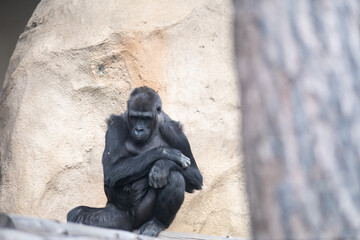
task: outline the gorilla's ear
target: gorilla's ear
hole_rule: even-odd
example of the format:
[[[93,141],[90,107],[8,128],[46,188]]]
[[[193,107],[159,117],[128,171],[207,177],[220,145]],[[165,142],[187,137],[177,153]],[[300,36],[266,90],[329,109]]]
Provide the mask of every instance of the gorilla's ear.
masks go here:
[[[161,106],[158,106],[156,109],[157,113],[160,114],[161,112]]]

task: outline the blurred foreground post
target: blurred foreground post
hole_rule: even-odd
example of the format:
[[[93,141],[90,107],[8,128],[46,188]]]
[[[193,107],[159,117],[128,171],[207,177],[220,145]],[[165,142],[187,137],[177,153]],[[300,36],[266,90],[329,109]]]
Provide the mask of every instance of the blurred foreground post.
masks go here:
[[[235,26],[236,58],[241,90],[243,121],[242,125],[243,141],[253,233],[254,239],[355,239],[360,237],[360,37],[360,1],[354,0],[291,0],[287,1],[273,0],[263,1],[239,0],[234,2],[236,14]]]

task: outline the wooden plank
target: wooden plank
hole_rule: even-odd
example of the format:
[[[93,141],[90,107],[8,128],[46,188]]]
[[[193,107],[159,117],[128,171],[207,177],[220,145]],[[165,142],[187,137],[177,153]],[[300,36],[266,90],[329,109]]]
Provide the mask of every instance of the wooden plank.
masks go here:
[[[0,239],[24,239],[20,236],[29,236],[25,239],[92,239],[106,239],[143,240],[152,240],[157,238],[140,235],[126,231],[101,228],[71,223],[65,223],[52,220],[48,220],[30,217],[27,217],[9,214],[10,215],[0,214],[0,223],[1,232]]]
[[[19,239],[34,240],[44,240],[44,237],[37,235],[39,234],[34,234],[26,232],[19,231],[15,229],[1,228],[0,229],[0,239],[5,240]]]
[[[125,231],[108,229],[71,223],[67,223],[51,220],[8,214],[0,214],[0,239],[5,240],[21,239],[36,240],[43,240],[47,239],[52,240],[64,239],[68,240],[95,239],[106,239],[110,240],[114,239],[131,240],[154,240],[158,239],[165,240],[173,240],[175,239],[184,240],[242,240],[238,238],[213,236],[190,233],[183,233],[167,231],[161,232],[158,238],[149,237]]]
[[[244,239],[229,237],[230,236],[225,237],[217,236],[212,236],[199,234],[189,233],[180,232],[162,231],[158,237],[158,238],[164,240],[172,240],[176,239],[181,240],[244,240]]]

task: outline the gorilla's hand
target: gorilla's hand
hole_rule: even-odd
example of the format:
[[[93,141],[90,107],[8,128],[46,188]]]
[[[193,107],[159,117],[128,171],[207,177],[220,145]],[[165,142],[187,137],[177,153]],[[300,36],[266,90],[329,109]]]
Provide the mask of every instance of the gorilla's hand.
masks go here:
[[[184,168],[185,168],[189,167],[191,163],[190,158],[189,158],[182,154],[179,150],[171,148],[163,148],[163,154],[165,154],[166,158],[167,158],[171,159]]]
[[[181,165],[184,169],[185,168],[189,167],[191,163],[190,158],[187,157],[180,152],[181,154]]]
[[[165,160],[160,160],[156,162],[151,169],[149,175],[149,185],[154,188],[160,188],[164,187],[167,183],[167,179],[169,174],[169,169],[165,167],[164,166],[163,161]]]

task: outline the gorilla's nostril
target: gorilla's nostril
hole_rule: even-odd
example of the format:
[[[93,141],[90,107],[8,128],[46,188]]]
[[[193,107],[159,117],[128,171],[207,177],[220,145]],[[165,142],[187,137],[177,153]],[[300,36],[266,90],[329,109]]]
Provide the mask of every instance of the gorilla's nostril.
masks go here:
[[[135,129],[135,133],[136,135],[140,135],[145,131],[142,129]]]

